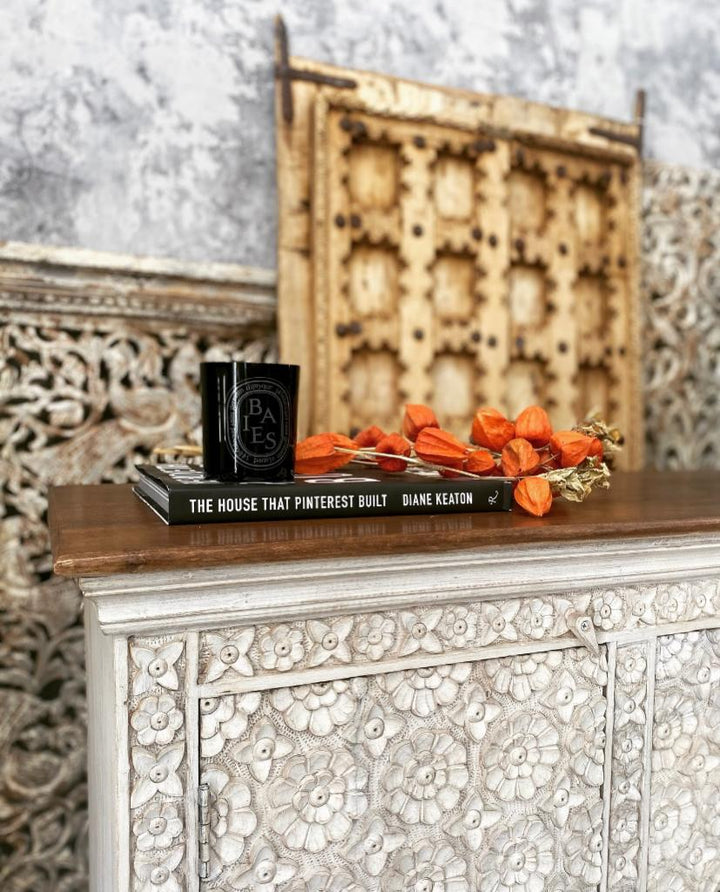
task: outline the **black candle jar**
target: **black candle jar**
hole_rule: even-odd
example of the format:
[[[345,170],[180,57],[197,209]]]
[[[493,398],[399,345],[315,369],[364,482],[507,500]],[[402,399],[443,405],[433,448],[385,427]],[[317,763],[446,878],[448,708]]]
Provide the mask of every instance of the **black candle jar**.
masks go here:
[[[201,384],[204,469],[207,477],[225,481],[261,480],[266,481],[285,481],[293,479],[296,432],[299,367],[295,365],[240,362],[201,362]]]

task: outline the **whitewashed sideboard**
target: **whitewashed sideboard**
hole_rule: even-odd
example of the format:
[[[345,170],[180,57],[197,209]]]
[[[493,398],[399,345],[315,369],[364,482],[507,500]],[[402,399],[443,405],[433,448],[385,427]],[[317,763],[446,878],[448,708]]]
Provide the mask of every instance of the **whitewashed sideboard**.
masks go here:
[[[165,527],[122,486],[59,488],[50,495],[55,572],[80,578],[84,596],[89,686],[91,878],[94,892],[172,892],[210,889],[305,892],[582,892],[586,890],[716,892],[720,886],[720,474],[617,474],[612,489],[582,506],[558,505],[544,521],[514,514],[358,519],[338,521]]]

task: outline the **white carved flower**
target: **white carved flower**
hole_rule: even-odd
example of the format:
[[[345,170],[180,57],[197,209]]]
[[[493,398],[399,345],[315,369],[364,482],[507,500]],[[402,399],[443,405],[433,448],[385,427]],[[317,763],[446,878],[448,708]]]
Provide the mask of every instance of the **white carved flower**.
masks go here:
[[[143,815],[135,820],[133,824],[133,832],[137,839],[136,844],[138,851],[149,851],[155,849],[168,849],[183,830],[183,824],[176,807],[169,803],[154,803],[146,809]]]
[[[619,648],[618,653],[617,670],[623,684],[628,685],[637,685],[645,679],[647,664],[646,660],[638,650],[633,648]]]
[[[551,779],[553,767],[559,760],[559,732],[542,716],[537,714],[517,713],[496,726],[492,741],[485,753],[484,760],[487,770],[486,782],[489,789],[506,803],[516,799],[528,800]]]
[[[519,656],[488,660],[485,664],[486,670],[493,682],[493,686],[498,693],[505,694],[509,693],[514,699],[520,702],[527,700],[535,692],[544,690],[552,680],[554,671],[561,665],[563,658],[561,651],[551,651],[543,653],[533,653]]]
[[[565,864],[567,872],[574,877],[581,878],[588,887],[597,885],[601,881],[602,871],[602,859],[603,841],[602,836],[603,804],[601,800],[588,807],[584,806],[572,812],[569,825],[570,834],[565,845]]]
[[[393,646],[395,642],[395,623],[393,619],[386,617],[381,614],[373,614],[357,622],[353,635],[353,646],[356,651],[374,661],[380,660]]]
[[[239,762],[247,765],[252,776],[260,783],[264,783],[269,776],[274,760],[283,758],[291,753],[294,747],[292,740],[280,734],[273,723],[268,719],[262,719],[253,728],[248,739],[237,744],[232,753],[234,758]]]
[[[703,823],[716,840],[720,838],[720,786],[707,784],[702,790],[703,795],[702,808],[702,813]]]
[[[159,862],[153,853],[147,852],[139,852],[134,859],[134,871],[140,884],[133,887],[139,892],[181,892],[181,886],[173,871],[182,863],[185,852],[185,847],[181,845],[175,847],[163,855]]]
[[[715,581],[705,580],[700,580],[691,584],[692,616],[707,615],[714,615],[715,609],[714,601],[717,584]]]
[[[608,679],[608,668],[606,656],[602,650],[599,654],[591,651],[586,647],[580,647],[576,648],[571,648],[566,652],[568,656],[573,662],[577,671],[585,678],[602,687],[606,686]]]
[[[591,786],[600,786],[604,779],[605,723],[605,702],[599,699],[592,703],[587,704],[578,711],[568,742],[568,750],[572,756],[571,765],[576,774]]]
[[[133,695],[148,693],[155,684],[170,690],[178,690],[179,682],[175,664],[182,653],[184,645],[182,641],[173,641],[155,648],[131,644],[130,649],[131,659],[138,670],[133,681]]]
[[[628,618],[630,623],[634,625],[639,623],[645,625],[654,625],[656,620],[656,616],[654,604],[655,588],[650,589],[642,588],[638,590],[630,588],[626,589],[627,593],[627,600],[631,607],[631,611]]]
[[[555,613],[552,603],[538,598],[534,598],[522,605],[517,616],[517,625],[523,636],[538,640],[542,638],[551,631],[555,618]]]
[[[447,643],[457,648],[462,648],[475,641],[477,632],[478,617],[474,610],[464,606],[449,607],[444,611],[439,629],[440,633]]]
[[[592,601],[593,622],[595,626],[608,631],[623,621],[624,603],[621,595],[613,590],[606,590],[597,594]]]
[[[645,726],[645,713],[643,707],[643,690],[626,691],[621,688],[616,689],[615,700],[615,716],[614,720],[616,729],[622,729],[629,723],[641,726]]]
[[[693,799],[692,790],[672,782],[660,789],[654,788],[652,801],[653,807],[650,819],[650,863],[655,864],[663,860],[671,861],[678,853],[688,842],[697,816],[697,809]]]
[[[591,696],[591,689],[579,686],[575,677],[568,670],[563,669],[556,679],[556,686],[545,695],[541,702],[555,710],[564,722],[569,723],[575,709],[589,700]]]
[[[260,664],[265,670],[287,671],[303,659],[305,651],[302,632],[285,624],[282,624],[274,628],[265,629],[259,643],[260,655]]]
[[[249,716],[259,708],[261,699],[260,693],[253,692],[248,694],[230,695],[219,697],[208,697],[200,699],[200,723],[201,753],[203,757],[211,757],[217,755],[222,749],[226,740],[238,738],[247,729]]]
[[[131,725],[137,732],[138,742],[145,746],[156,744],[165,745],[171,742],[176,732],[183,725],[183,714],[176,706],[173,697],[165,693],[159,696],[151,695],[142,699],[131,715],[130,720]]]
[[[686,756],[692,745],[692,735],[697,731],[698,717],[696,713],[696,702],[693,698],[675,690],[658,691],[656,697],[656,709],[653,726],[653,744],[652,759],[654,771],[673,767],[677,761]]]
[[[477,852],[483,843],[486,830],[496,824],[503,816],[502,812],[487,807],[478,792],[472,792],[464,803],[461,816],[452,821],[448,829],[450,834],[456,837],[462,838],[472,851]]]
[[[242,629],[229,633],[206,633],[205,638],[205,644],[209,647],[210,657],[208,662],[204,682],[209,683],[219,680],[230,668],[242,676],[253,676],[253,669],[247,655],[254,639],[255,631],[253,627]]]
[[[685,683],[684,688],[692,690],[695,697],[707,700],[711,694],[718,691],[718,680],[720,680],[720,667],[715,657],[703,649],[698,649],[693,658],[684,669],[682,676]]]
[[[553,838],[539,819],[532,816],[518,819],[510,827],[501,824],[495,831],[490,841],[490,848],[483,861],[484,878],[482,892],[540,892],[545,889],[546,879],[554,869]]]
[[[695,789],[702,789],[717,776],[716,772],[720,766],[720,756],[717,745],[713,742],[712,746],[703,736],[694,735],[690,751],[677,763],[677,770],[689,778]]]
[[[264,838],[258,838],[253,845],[251,855],[251,862],[249,867],[241,866],[230,873],[230,881],[234,890],[250,890],[250,892],[276,892],[277,888],[293,878],[297,869],[292,862],[279,859],[272,847]]]
[[[138,747],[133,747],[131,752],[132,762],[137,778],[131,794],[131,807],[136,808],[147,802],[157,793],[162,793],[168,796],[183,796],[183,788],[177,770],[181,764],[184,752],[184,742],[180,741],[163,748],[157,755]]]
[[[211,766],[204,770],[201,779],[203,783],[207,783],[210,789],[210,828],[209,832],[211,855],[210,879],[216,878],[220,873],[224,865],[232,864],[240,858],[244,852],[246,839],[253,833],[257,825],[257,818],[251,807],[251,794],[246,784],[231,777],[222,768]]]
[[[567,774],[556,779],[549,793],[540,803],[541,809],[548,813],[554,825],[561,829],[565,827],[572,809],[584,802],[585,796],[578,791]]]
[[[686,584],[663,584],[657,586],[657,592],[655,598],[656,609],[659,617],[670,622],[676,622],[683,617],[688,607],[688,592]]]
[[[620,849],[624,849],[635,840],[639,838],[639,803],[627,800],[612,809],[610,824],[610,833],[612,839]]]
[[[380,875],[385,867],[388,857],[404,843],[406,838],[404,833],[397,828],[387,826],[381,817],[374,817],[367,825],[359,835],[360,840],[349,850],[348,855],[352,862],[361,865],[371,876],[376,877]]]
[[[435,824],[443,814],[456,805],[468,781],[466,748],[447,733],[421,729],[410,738],[396,744],[391,755],[391,760],[383,777],[383,787],[387,791],[386,806],[390,812],[397,815],[407,824]]]
[[[640,762],[644,746],[644,740],[643,729],[639,726],[629,723],[614,733],[613,750],[613,756],[622,765],[626,772],[633,766]]]
[[[446,705],[455,701],[461,684],[466,681],[470,674],[471,668],[468,663],[400,671],[378,676],[377,682],[392,698],[395,707],[401,710],[409,710],[416,716],[424,718],[432,714],[438,706]]]
[[[365,681],[360,679],[354,682],[342,680],[324,682],[287,688],[280,688],[272,693],[272,703],[275,708],[284,714],[285,721],[294,731],[308,731],[316,736],[327,736],[337,727],[346,724],[354,715],[357,705],[354,687],[360,692],[364,692]]]
[[[703,878],[705,866],[710,863],[712,867],[718,852],[716,840],[709,837],[698,831],[693,831],[686,845],[681,848],[678,857],[679,862],[699,879]]]
[[[515,600],[496,603],[489,602],[482,605],[478,626],[479,630],[479,643],[484,646],[499,640],[517,641],[518,633],[512,623],[518,612],[521,601]]]
[[[442,609],[439,608],[421,613],[410,612],[406,611],[400,613],[399,618],[402,635],[400,651],[401,656],[409,655],[420,650],[434,654],[442,652],[443,648],[436,630],[442,616]]]
[[[389,740],[396,736],[405,726],[405,719],[387,710],[379,703],[369,698],[365,698],[351,723],[342,728],[342,736],[351,743],[364,745],[371,757],[378,758],[385,750]]]
[[[488,698],[484,690],[480,684],[475,683],[470,685],[463,691],[463,695],[448,710],[449,716],[454,723],[464,728],[466,732],[474,741],[478,742],[483,739],[491,722],[501,714],[502,708],[497,702]]]
[[[355,880],[349,870],[342,868],[338,869],[335,865],[331,867],[322,867],[316,868],[307,876],[296,880],[288,888],[288,892],[364,892],[363,888]]]
[[[656,670],[657,678],[661,680],[679,680],[684,667],[689,663],[697,646],[700,636],[696,631],[691,633],[662,636],[657,639],[657,653]]]
[[[368,778],[366,769],[355,762],[347,750],[337,748],[333,750],[316,750],[304,755],[297,755],[287,760],[280,775],[269,787],[268,796],[273,809],[269,814],[272,827],[282,838],[289,849],[319,852],[331,843],[346,838],[354,822],[367,809],[367,798],[364,792]]]
[[[308,666],[319,666],[331,658],[340,662],[348,663],[351,659],[351,653],[347,639],[353,627],[353,617],[342,617],[331,622],[323,622],[316,620],[310,620],[307,624],[308,634],[313,644],[308,661]]]
[[[419,840],[412,849],[406,847],[398,850],[393,857],[391,870],[383,880],[382,889],[386,892],[406,892],[412,890],[435,892],[470,892],[470,886],[467,879],[467,864],[447,843],[435,844],[429,841]]]

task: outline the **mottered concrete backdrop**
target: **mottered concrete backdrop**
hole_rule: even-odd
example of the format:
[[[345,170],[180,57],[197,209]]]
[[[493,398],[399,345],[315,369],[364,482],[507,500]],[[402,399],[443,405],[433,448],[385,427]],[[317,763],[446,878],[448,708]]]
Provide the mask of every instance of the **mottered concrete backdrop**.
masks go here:
[[[628,119],[636,87],[648,88],[647,154],[659,160],[701,167],[720,166],[720,18],[715,0],[437,0],[132,0],[3,0],[0,48],[0,238],[274,267],[276,227],[273,132],[273,16],[280,11],[287,21],[293,53],[335,63],[475,90],[505,93]]]

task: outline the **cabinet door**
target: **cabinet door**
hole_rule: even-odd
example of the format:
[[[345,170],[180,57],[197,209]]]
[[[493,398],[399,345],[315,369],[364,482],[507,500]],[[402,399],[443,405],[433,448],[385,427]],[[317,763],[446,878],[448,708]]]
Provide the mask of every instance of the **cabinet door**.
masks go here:
[[[602,874],[602,798],[606,711],[606,659],[580,647],[524,655],[420,668],[202,699],[198,705],[201,719],[201,781],[209,787],[209,875],[203,889],[270,890],[279,889],[357,892],[368,890],[428,890],[432,892],[534,892],[596,889]]]
[[[648,892],[662,890],[702,892],[716,892],[720,875],[720,688],[720,630],[714,629],[667,636],[658,638],[653,730]]]

